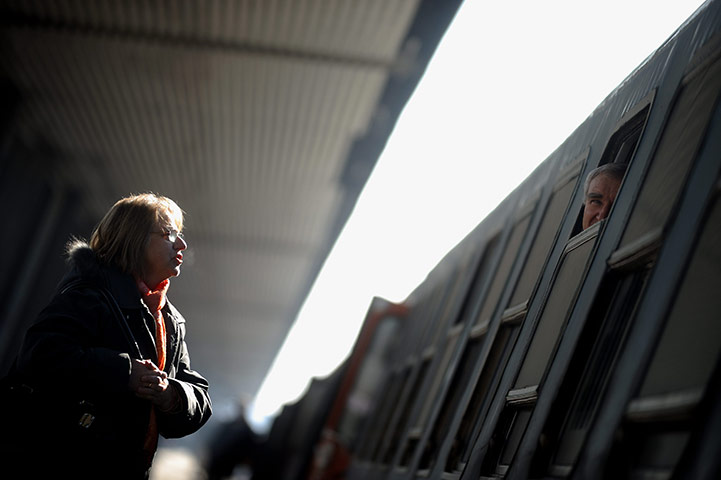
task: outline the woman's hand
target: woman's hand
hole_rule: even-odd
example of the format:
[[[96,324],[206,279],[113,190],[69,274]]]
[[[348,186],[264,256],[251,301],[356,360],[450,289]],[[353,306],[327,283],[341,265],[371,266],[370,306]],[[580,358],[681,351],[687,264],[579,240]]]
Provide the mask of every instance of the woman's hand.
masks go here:
[[[162,411],[167,412],[176,408],[179,403],[179,396],[174,387],[172,387],[168,381],[167,374],[163,371],[159,370],[151,360],[139,360],[133,359],[129,385],[130,390],[134,392],[136,396],[150,401]]]

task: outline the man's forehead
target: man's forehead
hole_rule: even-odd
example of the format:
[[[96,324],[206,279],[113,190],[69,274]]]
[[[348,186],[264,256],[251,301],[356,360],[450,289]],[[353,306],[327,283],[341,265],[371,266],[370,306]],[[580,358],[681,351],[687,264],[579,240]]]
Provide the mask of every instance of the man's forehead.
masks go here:
[[[587,198],[602,198],[606,192],[607,194],[613,195],[620,185],[620,180],[608,175],[600,175],[593,179],[590,184],[588,190]]]
[[[620,180],[614,177],[607,175],[601,174],[595,178],[591,181],[589,187],[592,188],[596,186],[606,186],[611,185],[615,186],[620,184]]]

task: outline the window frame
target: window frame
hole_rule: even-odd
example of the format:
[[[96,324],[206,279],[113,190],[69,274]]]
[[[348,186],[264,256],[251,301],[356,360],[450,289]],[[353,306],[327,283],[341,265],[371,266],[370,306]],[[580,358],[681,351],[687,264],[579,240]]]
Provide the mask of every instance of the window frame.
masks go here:
[[[710,199],[717,194],[721,169],[718,159],[721,152],[721,98],[717,97],[715,104],[693,159],[682,190],[674,205],[672,213],[666,221],[663,243],[660,247],[657,264],[646,288],[646,293],[638,308],[638,313],[606,396],[606,401],[596,418],[595,427],[586,442],[592,445],[606,445],[609,450],[627,408],[639,384],[639,369],[643,369],[650,361],[662,328],[662,321],[668,313],[679,282],[688,262],[693,254],[696,242],[694,232],[698,232],[704,221]],[[721,55],[721,34],[717,34],[696,53],[683,74],[689,75],[706,62]],[[603,454],[591,454],[586,448],[575,466],[579,475],[594,475],[602,470],[608,458],[608,450]],[[709,44],[713,44],[714,53],[709,54]],[[677,90],[672,98],[675,102]],[[660,133],[665,125],[661,125],[659,129]]]

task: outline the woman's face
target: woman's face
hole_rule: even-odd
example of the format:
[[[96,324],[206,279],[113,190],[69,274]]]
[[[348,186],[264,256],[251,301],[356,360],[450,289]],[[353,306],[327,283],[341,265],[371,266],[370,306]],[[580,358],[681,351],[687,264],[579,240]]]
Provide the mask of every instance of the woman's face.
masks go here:
[[[152,230],[150,235],[150,239],[146,248],[145,259],[145,276],[144,280],[149,288],[153,289],[162,281],[172,276],[176,276],[180,274],[180,268],[183,262],[183,250],[187,249],[187,244],[171,222],[161,222],[161,224]]]

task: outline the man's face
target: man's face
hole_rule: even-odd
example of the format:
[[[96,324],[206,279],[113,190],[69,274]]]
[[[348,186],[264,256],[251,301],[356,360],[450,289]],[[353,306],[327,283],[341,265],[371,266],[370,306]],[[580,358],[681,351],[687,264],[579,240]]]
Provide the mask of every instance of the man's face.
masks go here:
[[[607,175],[601,174],[593,179],[590,183],[587,195],[584,202],[584,210],[582,224],[583,229],[587,228],[607,217],[612,205],[615,200],[621,182]]]

